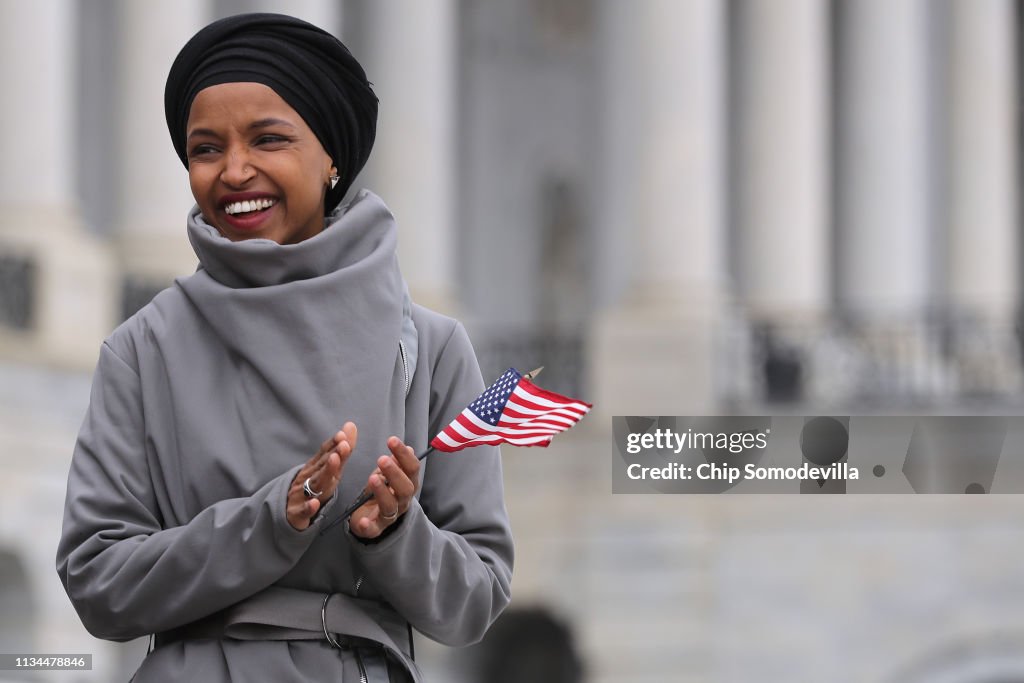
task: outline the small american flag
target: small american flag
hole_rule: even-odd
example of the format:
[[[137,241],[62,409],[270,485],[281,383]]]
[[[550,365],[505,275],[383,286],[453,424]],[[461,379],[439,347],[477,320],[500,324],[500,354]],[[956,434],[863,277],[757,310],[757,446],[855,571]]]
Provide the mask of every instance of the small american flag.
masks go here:
[[[593,405],[539,388],[511,367],[491,385],[431,441],[431,446],[439,451],[452,452],[476,445],[507,443],[519,446],[547,446],[555,435],[572,427],[591,409]]]

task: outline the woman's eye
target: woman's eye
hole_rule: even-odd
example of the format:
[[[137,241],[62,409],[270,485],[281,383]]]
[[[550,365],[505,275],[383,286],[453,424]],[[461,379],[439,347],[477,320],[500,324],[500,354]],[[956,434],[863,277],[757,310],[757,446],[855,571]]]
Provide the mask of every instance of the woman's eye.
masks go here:
[[[214,153],[217,149],[213,146],[208,144],[200,144],[192,148],[189,152],[188,157],[196,157]]]
[[[257,145],[265,146],[266,145],[276,145],[286,143],[288,139],[280,135],[266,134],[258,137],[255,141]]]

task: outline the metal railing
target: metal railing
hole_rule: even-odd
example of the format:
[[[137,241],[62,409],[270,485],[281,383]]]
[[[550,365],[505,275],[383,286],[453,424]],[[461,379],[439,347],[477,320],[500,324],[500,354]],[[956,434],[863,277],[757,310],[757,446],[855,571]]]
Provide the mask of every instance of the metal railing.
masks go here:
[[[888,410],[895,406],[928,408],[948,405],[1015,406],[1024,404],[1024,349],[1019,327],[1009,322],[998,324],[965,316],[937,314],[917,320],[863,320],[835,317],[817,324],[754,322],[738,316],[723,325],[717,370],[719,394],[724,405],[799,404]]]

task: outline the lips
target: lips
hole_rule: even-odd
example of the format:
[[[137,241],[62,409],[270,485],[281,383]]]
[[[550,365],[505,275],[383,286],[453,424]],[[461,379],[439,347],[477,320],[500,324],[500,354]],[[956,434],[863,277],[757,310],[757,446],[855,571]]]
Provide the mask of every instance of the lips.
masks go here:
[[[231,202],[224,205],[223,210],[230,215],[235,215],[263,210],[269,208],[275,204],[276,200],[269,198],[260,198],[253,200],[247,200]]]
[[[278,203],[276,198],[265,194],[257,193],[240,193],[223,197],[220,202],[220,213],[223,221],[234,230],[245,232],[250,232],[260,229],[273,213]]]

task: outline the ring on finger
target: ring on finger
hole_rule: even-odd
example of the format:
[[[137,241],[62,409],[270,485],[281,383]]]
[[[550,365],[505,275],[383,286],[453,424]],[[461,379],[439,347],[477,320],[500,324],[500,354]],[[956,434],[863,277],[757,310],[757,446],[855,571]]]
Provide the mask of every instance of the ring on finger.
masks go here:
[[[399,515],[399,511],[397,506],[393,513],[389,515],[382,515],[382,519],[386,521],[391,522],[395,520]]]
[[[307,477],[303,484],[303,491],[304,495],[308,498],[316,498],[322,495],[323,492],[318,492],[313,490],[311,486],[311,477]]]

